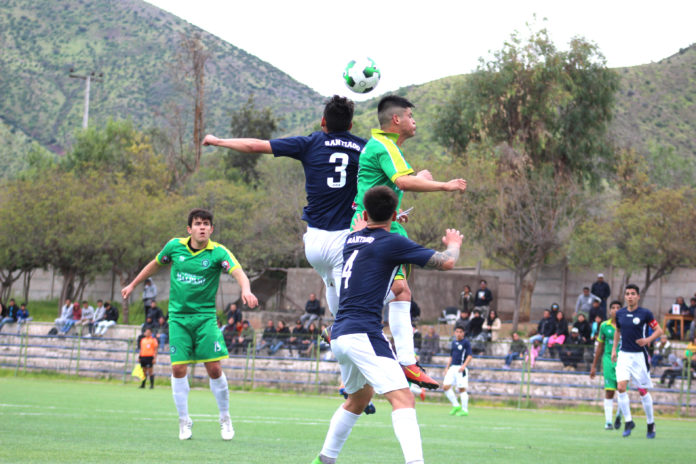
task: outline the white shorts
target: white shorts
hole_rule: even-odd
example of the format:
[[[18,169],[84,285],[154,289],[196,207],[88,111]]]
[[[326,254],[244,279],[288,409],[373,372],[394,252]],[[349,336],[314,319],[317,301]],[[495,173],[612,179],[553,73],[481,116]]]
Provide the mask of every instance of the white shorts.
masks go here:
[[[400,365],[397,361],[388,341],[384,335],[375,336],[364,333],[342,335],[331,341],[331,348],[340,366],[342,380],[347,393],[352,394],[363,388],[367,384],[371,385],[377,394],[382,394],[401,389],[409,388],[405,375]]]
[[[452,386],[453,388],[464,389],[468,389],[468,370],[469,369],[465,368],[466,375],[459,371],[460,366],[455,365],[450,367],[447,371],[443,381],[443,385],[448,386]]]
[[[617,356],[616,373],[616,378],[617,382],[628,381],[632,381],[632,385],[637,388],[649,389],[653,387],[649,374],[646,354],[639,352],[629,352],[619,351]]]
[[[305,254],[308,261],[321,277],[327,288],[334,287],[337,292],[340,285],[340,281],[343,264],[343,249],[350,230],[348,229],[336,231],[327,231],[311,227],[308,227],[306,232],[303,237],[305,248]]]

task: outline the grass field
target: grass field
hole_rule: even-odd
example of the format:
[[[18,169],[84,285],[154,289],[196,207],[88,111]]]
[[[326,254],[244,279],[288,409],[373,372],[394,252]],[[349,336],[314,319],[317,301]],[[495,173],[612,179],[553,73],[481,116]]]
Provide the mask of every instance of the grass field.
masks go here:
[[[184,442],[178,441],[178,424],[169,386],[159,385],[153,390],[139,390],[134,382],[126,385],[101,381],[68,380],[37,376],[15,378],[0,376],[0,463],[166,462],[171,463],[310,463],[321,448],[330,417],[341,401],[340,397],[232,391],[230,401],[236,436],[230,443],[221,441],[214,398],[207,389],[192,389],[190,396],[190,412],[194,421],[194,439]],[[689,462],[693,455],[696,420],[657,418],[657,440],[646,440],[644,417],[636,417],[637,428],[629,439],[622,438],[619,431],[603,431],[603,414],[566,411],[520,410],[472,406],[469,417],[450,417],[448,404],[424,402],[417,405],[426,463],[595,463],[599,462],[644,463]],[[392,428],[388,402],[377,400],[377,414],[360,418],[338,461],[345,463],[403,463],[403,458]]]

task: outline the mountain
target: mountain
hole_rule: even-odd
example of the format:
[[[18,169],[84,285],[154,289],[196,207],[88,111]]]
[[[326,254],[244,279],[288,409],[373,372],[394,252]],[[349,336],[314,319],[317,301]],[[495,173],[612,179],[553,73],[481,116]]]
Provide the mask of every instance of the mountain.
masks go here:
[[[172,102],[182,103],[184,97],[175,75],[181,34],[199,33],[209,55],[205,74],[207,130],[223,134],[229,133],[230,113],[246,102],[250,94],[254,94],[257,106],[273,108],[275,114],[282,116],[281,128],[292,127],[316,119],[322,100],[319,94],[267,63],[171,14],[138,0],[3,0],[0,4],[0,120],[14,132],[19,132],[58,153],[65,151],[75,129],[81,128],[86,81],[69,77],[71,68],[78,74],[103,73],[102,82],[91,82],[89,124],[102,124],[109,118],[131,118],[137,125],[148,127],[159,124],[172,114]],[[189,104],[184,114],[193,113]]]

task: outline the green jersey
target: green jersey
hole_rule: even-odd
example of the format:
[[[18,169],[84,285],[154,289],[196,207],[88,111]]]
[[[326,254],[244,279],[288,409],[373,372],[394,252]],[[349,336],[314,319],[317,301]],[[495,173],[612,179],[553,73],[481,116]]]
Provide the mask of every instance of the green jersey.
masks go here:
[[[612,354],[612,350],[614,339],[614,335],[617,328],[612,322],[611,320],[606,320],[601,323],[598,333],[598,337],[597,340],[602,343],[604,343],[604,351],[603,356],[610,359]]]
[[[372,137],[364,147],[359,160],[358,181],[357,194],[355,200],[356,212],[361,214],[364,209],[363,202],[363,197],[366,191],[375,186],[385,185],[393,190],[398,196],[397,211],[400,207],[403,191],[396,186],[395,181],[399,177],[413,173],[414,171],[405,159],[401,150],[396,143],[398,139],[398,134],[386,132],[379,129],[372,129]]]
[[[169,315],[209,314],[215,315],[216,311],[215,305],[221,272],[230,273],[241,266],[230,251],[221,244],[209,240],[207,247],[194,253],[189,247],[190,237],[171,239],[157,256],[156,260],[160,265],[171,264]]]

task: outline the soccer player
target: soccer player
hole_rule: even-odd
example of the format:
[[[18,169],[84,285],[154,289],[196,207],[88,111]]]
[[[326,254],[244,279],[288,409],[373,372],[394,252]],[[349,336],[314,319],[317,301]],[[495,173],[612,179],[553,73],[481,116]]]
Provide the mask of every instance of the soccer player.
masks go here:
[[[661,336],[663,332],[651,311],[638,305],[640,298],[639,289],[635,284],[630,284],[625,287],[624,299],[627,306],[618,310],[616,314],[616,323],[618,330],[615,331],[612,349],[612,361],[616,363],[616,373],[618,396],[617,403],[625,419],[624,437],[628,437],[635,426],[631,414],[629,397],[626,391],[628,381],[632,380],[639,391],[647,422],[647,438],[651,439],[656,437],[653,410],[653,401],[648,389],[653,387],[649,374],[649,357],[647,349],[648,345]],[[652,328],[654,332],[648,337],[648,327]],[[619,339],[622,343],[618,352]]]
[[[411,263],[428,268],[444,270],[452,269],[459,255],[462,239],[458,230],[448,229],[443,239],[447,251],[439,252],[425,248],[398,234],[390,233],[391,222],[396,218],[397,196],[389,187],[381,186],[368,191],[364,198],[366,227],[349,235],[344,250],[344,266],[342,274],[340,306],[332,329],[331,348],[338,361],[348,398],[334,413],[320,454],[312,464],[330,464],[335,462],[355,423],[375,392],[384,395],[393,407],[392,418],[393,427],[407,463],[423,463],[421,439],[416,414],[414,396],[382,330],[382,305],[400,264]]]
[[[242,301],[252,308],[257,306],[258,301],[251,291],[249,279],[232,253],[224,246],[209,239],[213,231],[213,213],[202,209],[194,209],[189,213],[187,230],[190,237],[171,239],[151,262],[146,265],[130,284],[121,290],[124,300],[130,296],[136,286],[155,273],[162,266],[171,264],[170,281],[169,330],[172,373],[171,383],[174,400],[179,416],[179,440],[192,438],[192,421],[188,413],[188,402],[189,384],[187,377],[187,364],[203,362],[210,379],[209,384],[217,403],[220,415],[221,435],[224,440],[232,440],[234,432],[229,414],[229,390],[227,380],[219,360],[229,357],[222,333],[217,326],[215,301],[222,270],[232,275],[240,285]]]
[[[366,191],[375,186],[383,185],[393,190],[398,196],[398,207],[404,191],[426,192],[437,191],[465,192],[467,183],[462,179],[454,179],[447,182],[434,181],[429,171],[424,170],[412,175],[414,171],[404,157],[401,147],[404,142],[415,135],[416,125],[412,112],[413,104],[403,97],[391,95],[382,98],[378,105],[378,118],[381,129],[372,129],[372,137],[365,146],[360,158],[358,177],[358,190],[355,199],[355,219],[361,218],[364,210],[363,197]],[[426,374],[416,362],[410,314],[411,292],[406,280],[407,270],[401,268],[393,284],[389,298],[389,325],[395,343],[398,359],[409,381],[433,390],[439,386],[437,382]],[[407,238],[406,229],[396,220],[391,226],[391,231]],[[402,221],[406,222],[407,218],[403,216]]]
[[[286,156],[301,161],[305,174],[305,186],[307,201],[302,217],[308,224],[307,231],[304,236],[305,252],[308,261],[323,279],[326,289],[326,299],[330,312],[335,316],[338,308],[339,296],[338,284],[341,278],[343,245],[348,234],[353,212],[352,206],[357,190],[358,159],[366,141],[350,133],[355,103],[345,97],[335,95],[326,102],[321,123],[321,130],[310,135],[268,140],[245,138],[222,139],[207,134],[202,144],[223,147],[245,153],[271,153],[276,157]]]
[[[454,333],[456,339],[451,342],[450,358],[445,369],[445,374],[443,382],[443,388],[445,395],[453,406],[449,414],[460,416],[468,416],[468,394],[466,390],[468,387],[468,365],[472,359],[472,349],[469,341],[464,338],[465,333],[461,327],[456,327]],[[461,405],[459,404],[453,387],[459,390],[461,401]]]
[[[616,363],[612,361],[612,352],[614,340],[614,335],[616,331],[616,314],[621,307],[621,302],[617,301],[612,301],[610,305],[610,318],[602,322],[598,331],[597,344],[590,372],[590,378],[595,379],[597,364],[601,356],[603,372],[605,392],[604,406],[605,418],[605,430],[619,429],[621,425],[621,411],[617,406],[617,413],[612,425],[613,411],[613,400],[617,386],[616,373]]]

